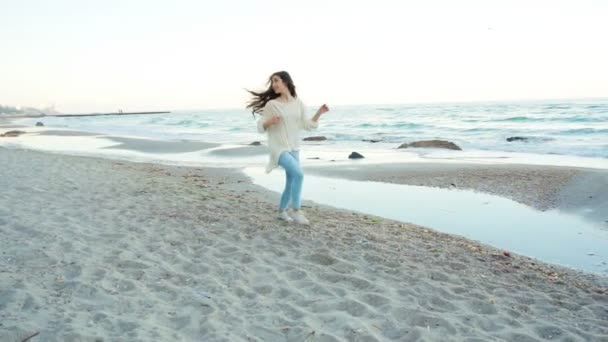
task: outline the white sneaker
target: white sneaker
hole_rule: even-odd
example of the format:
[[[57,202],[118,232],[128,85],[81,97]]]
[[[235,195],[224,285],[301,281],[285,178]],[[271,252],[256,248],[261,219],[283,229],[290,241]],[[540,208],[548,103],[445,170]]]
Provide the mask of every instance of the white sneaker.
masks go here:
[[[301,210],[294,210],[291,215],[291,217],[295,222],[295,223],[303,225],[309,225],[310,223],[308,219],[304,216]]]
[[[293,222],[294,220],[293,218],[288,215],[287,210],[280,210],[278,215],[278,219],[281,220],[285,221],[289,223]]]

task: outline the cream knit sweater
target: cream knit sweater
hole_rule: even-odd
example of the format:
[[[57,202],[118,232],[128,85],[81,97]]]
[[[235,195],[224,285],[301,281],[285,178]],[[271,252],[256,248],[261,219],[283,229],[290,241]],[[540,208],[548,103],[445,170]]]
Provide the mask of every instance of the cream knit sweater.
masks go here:
[[[299,150],[300,130],[311,130],[318,127],[318,122],[313,121],[305,114],[305,106],[299,98],[295,98],[285,104],[275,99],[268,101],[263,109],[262,116],[258,119],[257,126],[260,133],[267,132],[268,141],[268,145],[270,152],[269,161],[266,168],[267,173],[271,172],[274,168],[278,167],[279,158],[282,152]],[[263,125],[265,121],[272,117],[277,115],[283,117],[279,123],[269,127],[265,130]]]

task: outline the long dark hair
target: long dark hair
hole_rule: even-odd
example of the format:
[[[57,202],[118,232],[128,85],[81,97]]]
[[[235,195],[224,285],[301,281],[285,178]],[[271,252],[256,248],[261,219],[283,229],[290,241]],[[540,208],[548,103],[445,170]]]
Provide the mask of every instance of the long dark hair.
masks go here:
[[[272,87],[272,78],[277,75],[283,82],[287,87],[292,97],[297,98],[296,88],[292,79],[288,72],[284,71],[280,71],[272,74],[269,78],[267,82],[269,86],[268,89],[262,92],[258,92],[247,90],[253,97],[248,103],[246,107],[251,109],[255,118],[255,114],[261,114],[262,109],[263,109],[268,101],[278,98],[280,95],[275,92]]]

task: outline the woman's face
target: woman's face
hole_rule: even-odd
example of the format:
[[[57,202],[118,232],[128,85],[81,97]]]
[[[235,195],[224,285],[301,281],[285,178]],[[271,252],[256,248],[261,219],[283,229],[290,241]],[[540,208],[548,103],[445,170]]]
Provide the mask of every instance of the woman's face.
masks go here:
[[[272,87],[275,93],[280,94],[288,93],[288,89],[284,82],[283,81],[278,75],[274,75],[271,79],[272,83]]]

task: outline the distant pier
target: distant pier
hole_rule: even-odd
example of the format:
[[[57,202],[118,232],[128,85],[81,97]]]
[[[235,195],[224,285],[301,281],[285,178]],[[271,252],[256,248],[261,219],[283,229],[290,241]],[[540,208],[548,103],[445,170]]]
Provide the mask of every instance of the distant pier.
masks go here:
[[[51,116],[62,117],[74,117],[95,116],[102,116],[119,115],[117,116],[124,115],[132,115],[153,114],[167,114],[172,113],[169,111],[156,111],[152,112],[123,112],[105,113],[101,113],[79,114],[71,114],[53,115]]]

